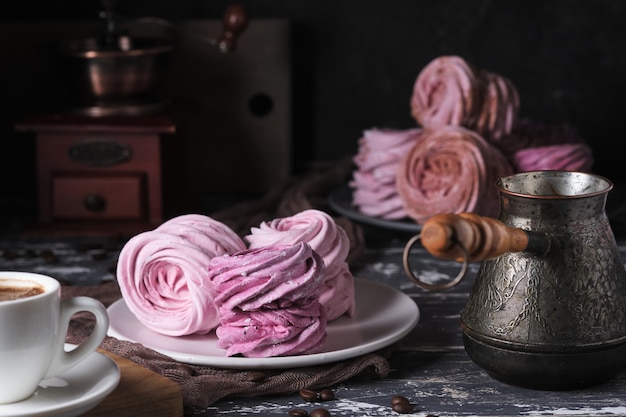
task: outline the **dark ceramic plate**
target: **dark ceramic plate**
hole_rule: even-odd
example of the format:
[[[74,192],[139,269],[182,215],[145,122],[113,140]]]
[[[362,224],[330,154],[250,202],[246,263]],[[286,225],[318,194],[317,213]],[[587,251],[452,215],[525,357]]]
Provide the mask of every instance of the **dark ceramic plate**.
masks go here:
[[[328,200],[330,207],[338,213],[348,218],[357,222],[390,230],[394,230],[412,233],[419,233],[421,229],[420,225],[409,219],[397,220],[390,220],[368,216],[360,212],[352,203],[352,190],[346,183],[334,189],[329,195]]]
[[[390,220],[368,216],[360,212],[352,203],[352,190],[347,183],[336,188],[329,194],[328,199],[330,207],[338,213],[350,219],[361,223],[386,229],[414,233],[419,233],[422,226],[409,219],[397,220]],[[609,219],[612,223],[619,223],[626,222],[626,187],[616,185],[612,191],[608,195],[606,207],[606,212]]]

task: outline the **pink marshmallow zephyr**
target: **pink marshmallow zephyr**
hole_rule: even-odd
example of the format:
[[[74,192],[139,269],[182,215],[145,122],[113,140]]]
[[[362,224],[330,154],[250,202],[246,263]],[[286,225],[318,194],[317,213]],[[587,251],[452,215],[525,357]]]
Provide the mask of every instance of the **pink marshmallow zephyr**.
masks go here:
[[[410,100],[411,114],[418,123],[425,128],[434,129],[447,125],[462,126],[469,126],[474,125],[481,103],[479,76],[474,67],[458,56],[441,56],[434,59],[421,70],[415,82],[412,95]]]
[[[396,188],[396,177],[399,165],[403,157],[419,139],[422,132],[422,128],[416,128],[403,130],[374,128],[365,131],[359,141],[359,149],[357,155],[352,159],[356,166],[352,179],[349,184],[353,188],[352,203],[362,213],[369,216],[395,220],[408,217]]]
[[[250,234],[244,237],[251,249],[272,245],[289,245],[301,242],[308,243],[314,251],[322,257],[325,265],[325,279],[320,301],[326,310],[329,322],[345,314],[353,317],[355,310],[355,301],[354,278],[346,261],[350,247],[350,241],[345,230],[338,225],[331,216],[320,210],[310,209],[299,212],[292,216],[261,223],[259,227],[253,227]]]
[[[518,172],[522,172],[540,170],[561,170],[590,172],[594,161],[591,148],[583,143],[568,143],[564,144],[547,146],[523,149],[516,152],[513,156],[513,163],[514,167]]]
[[[242,251],[212,258],[208,267],[208,281],[219,310],[220,324],[217,328],[218,346],[226,349],[228,356],[240,354],[246,357],[269,357],[316,353],[321,349],[326,339],[327,315],[319,300],[324,280],[324,264],[322,258],[307,243],[302,242],[292,245],[276,245]]]
[[[245,249],[245,243],[236,233],[223,224],[209,217],[195,214],[188,214],[171,219],[152,231],[146,231],[131,238],[123,247],[119,256],[117,270],[117,278],[122,295],[129,309],[143,325],[159,333],[174,336],[209,333],[219,324],[218,312],[211,293],[206,286],[206,269],[211,258],[227,253],[232,253]]]
[[[460,57],[451,55],[437,57],[424,67],[416,79],[410,103],[412,117],[422,126],[429,129],[435,129],[445,126],[462,126],[475,131],[488,141],[495,142],[507,136],[511,131],[518,117],[520,102],[518,91],[510,80],[498,74],[476,68]]]
[[[477,133],[461,126],[448,126],[429,131],[407,154],[398,172],[397,185],[399,194],[403,200],[408,214],[418,223],[423,224],[431,217],[437,214],[447,212],[459,213],[468,212],[495,217],[499,209],[499,198],[495,182],[498,178],[513,174],[513,168],[502,153]]]

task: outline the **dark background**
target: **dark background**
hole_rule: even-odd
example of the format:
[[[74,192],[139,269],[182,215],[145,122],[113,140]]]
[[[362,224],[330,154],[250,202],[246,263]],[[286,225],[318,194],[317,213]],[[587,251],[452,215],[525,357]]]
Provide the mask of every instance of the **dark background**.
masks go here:
[[[622,0],[534,0],[512,1],[490,0],[243,0],[251,18],[286,18],[292,23],[293,95],[292,153],[294,174],[305,171],[312,162],[331,161],[355,154],[361,131],[374,127],[410,128],[416,125],[409,112],[409,101],[414,81],[422,68],[436,56],[456,54],[478,67],[506,76],[517,86],[521,99],[521,116],[552,124],[569,124],[592,146],[596,162],[595,171],[619,182],[626,179],[622,149],[626,80],[626,3]],[[3,184],[2,198],[31,198],[34,194],[34,153],[32,143],[12,131],[15,119],[46,98],[38,96],[31,80],[19,78],[28,69],[5,68],[0,79],[0,172]],[[7,22],[97,19],[100,1],[72,0],[59,2],[25,0],[0,2],[0,25]],[[118,2],[118,12],[130,17],[158,16],[173,21],[188,19],[219,19],[232,1],[182,0],[126,0]],[[0,43],[11,43],[18,51],[20,39],[0,39]]]

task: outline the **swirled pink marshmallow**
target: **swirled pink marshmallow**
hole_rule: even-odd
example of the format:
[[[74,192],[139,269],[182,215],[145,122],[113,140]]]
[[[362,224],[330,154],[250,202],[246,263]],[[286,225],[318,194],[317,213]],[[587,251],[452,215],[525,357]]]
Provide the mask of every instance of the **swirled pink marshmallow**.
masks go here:
[[[321,300],[323,305],[326,308],[329,322],[345,314],[351,317],[355,313],[355,298],[353,277],[350,272],[346,261],[350,247],[349,237],[343,228],[337,224],[329,214],[317,209],[310,209],[299,212],[292,216],[276,219],[262,223],[257,227],[251,228],[251,233],[243,237],[248,242],[250,248],[260,248],[271,245],[291,245],[302,242],[309,244],[313,250],[321,256],[325,265],[325,282]]]
[[[226,349],[228,356],[239,354],[248,357],[265,357],[291,355],[317,352],[325,342],[327,318],[325,311],[319,300],[324,281],[324,264],[322,259],[307,243],[301,242],[293,245],[275,245],[241,251],[231,255],[225,255],[213,258],[208,266],[208,279],[218,307],[220,323],[216,330],[219,346]]]
[[[159,333],[174,336],[179,336],[197,333],[202,334],[212,331],[219,323],[218,312],[211,293],[206,284],[206,269],[212,257],[245,249],[245,243],[231,230],[223,224],[207,216],[191,214],[171,219],[152,231],[146,231],[131,238],[122,248],[118,259],[117,278],[123,298],[129,309],[142,324]]]

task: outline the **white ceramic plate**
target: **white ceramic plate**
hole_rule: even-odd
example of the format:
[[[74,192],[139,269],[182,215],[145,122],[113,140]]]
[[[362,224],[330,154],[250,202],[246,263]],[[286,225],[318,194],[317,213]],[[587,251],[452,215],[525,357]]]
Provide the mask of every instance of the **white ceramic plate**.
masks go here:
[[[356,278],[355,282],[356,300],[356,313],[354,317],[342,317],[328,324],[327,329],[327,340],[321,353],[293,356],[261,358],[228,357],[225,350],[217,346],[217,338],[214,332],[206,335],[170,336],[157,333],[141,324],[130,311],[122,298],[109,307],[108,311],[110,319],[109,335],[120,339],[139,343],[181,362],[225,368],[248,369],[255,368],[264,369],[290,368],[316,365],[338,361],[358,356],[375,351],[396,342],[410,332],[419,321],[419,310],[415,302],[407,295],[395,289],[369,280]]]
[[[42,381],[34,395],[28,399],[20,402],[10,404],[0,405],[0,417],[72,417],[82,415],[97,405],[118,386],[120,378],[120,371],[116,363],[106,356],[96,351],[71,369],[56,377]],[[75,346],[67,344],[66,351],[71,349]]]
[[[393,230],[418,234],[421,229],[421,225],[410,219],[392,220],[368,216],[360,212],[352,203],[352,190],[346,183],[332,190],[328,197],[329,206],[338,213],[352,220],[365,224],[385,229]]]

